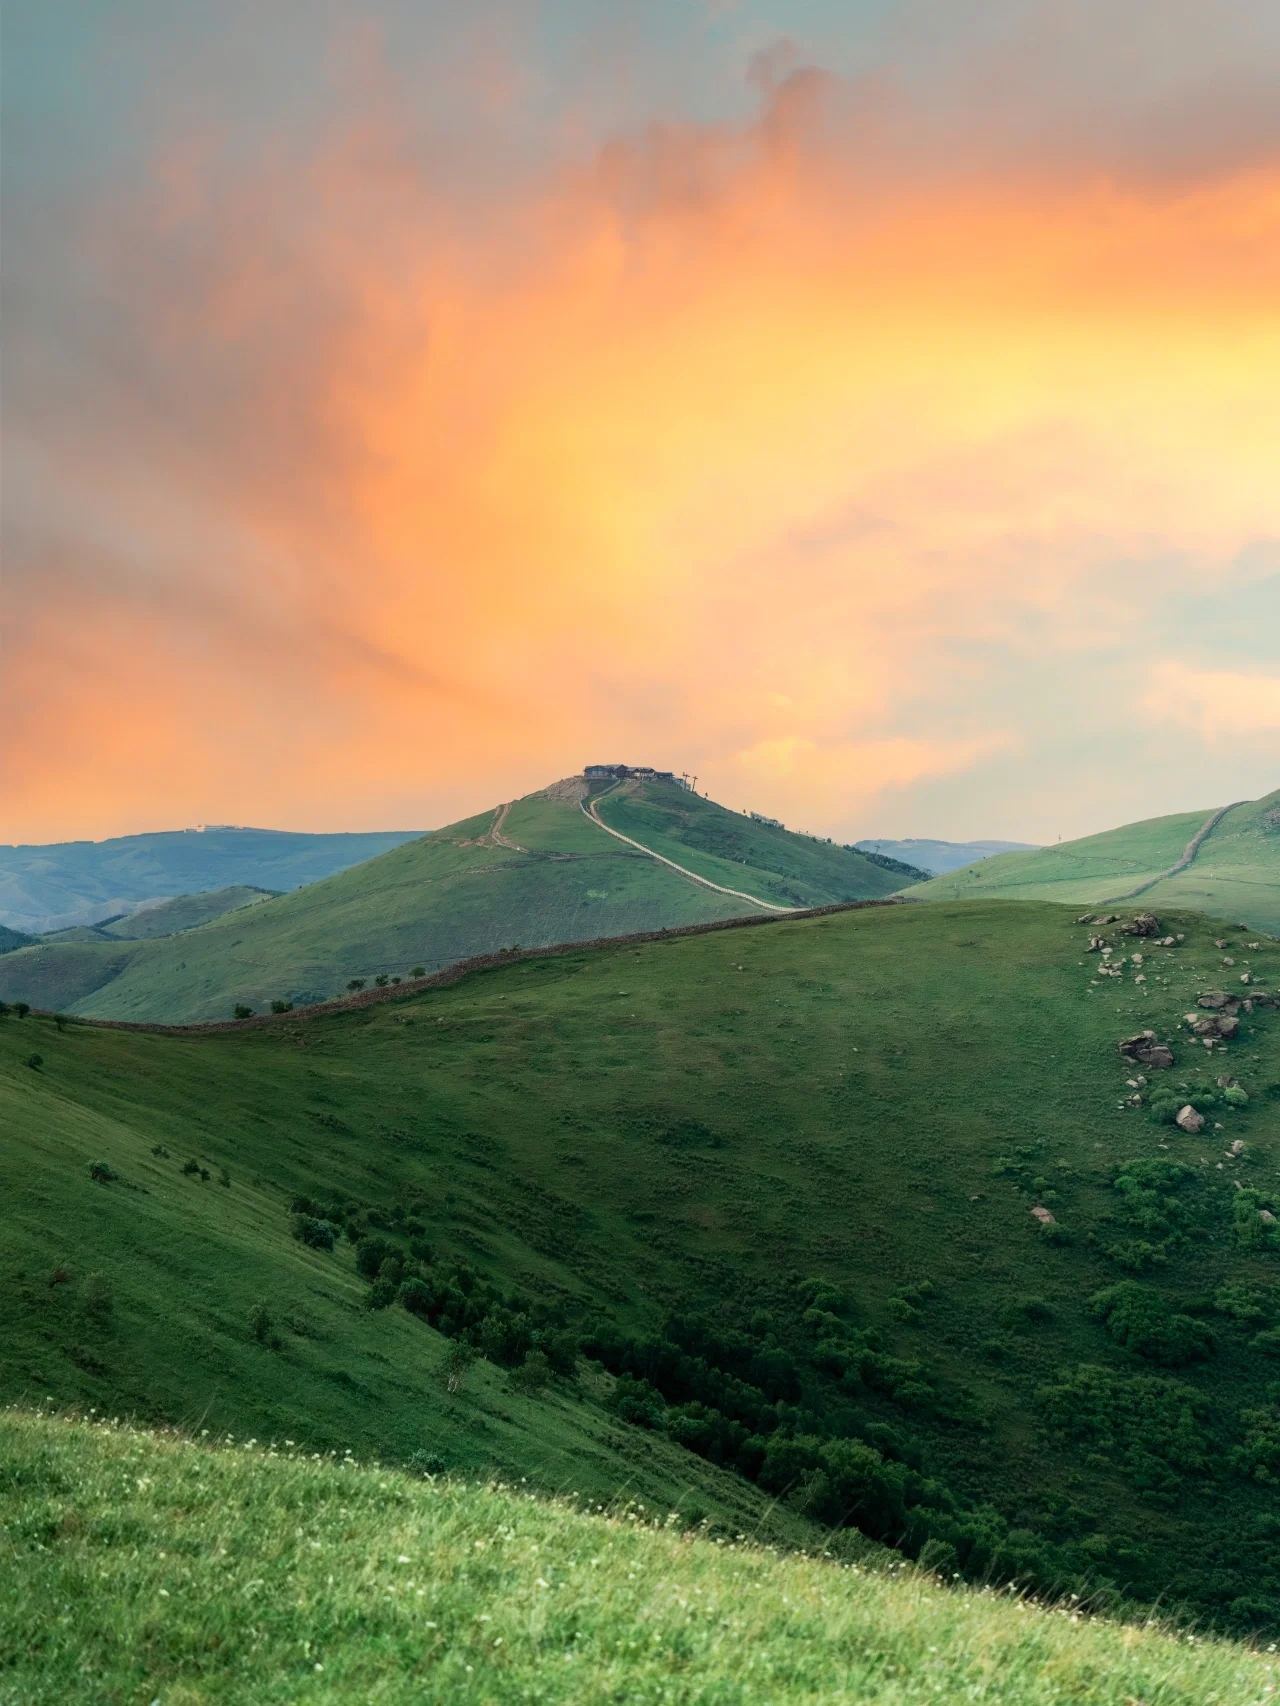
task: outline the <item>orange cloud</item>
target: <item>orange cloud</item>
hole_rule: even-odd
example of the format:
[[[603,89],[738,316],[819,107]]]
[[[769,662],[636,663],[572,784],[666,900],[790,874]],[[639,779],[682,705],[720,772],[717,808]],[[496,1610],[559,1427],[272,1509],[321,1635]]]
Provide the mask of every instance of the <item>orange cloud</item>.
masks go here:
[[[1046,670],[1084,667],[1097,642],[1097,580],[1134,558],[1169,553],[1211,583],[1249,543],[1280,536],[1280,166],[1255,166],[1191,184],[987,170],[873,169],[825,118],[823,83],[788,80],[754,127],[661,131],[506,201],[464,209],[365,130],[304,168],[274,162],[255,179],[215,187],[189,152],[103,262],[136,290],[134,348],[145,351],[161,402],[119,404],[124,430],[58,453],[81,473],[82,536],[30,557],[8,680],[13,834],[39,838],[201,818],[331,827],[441,819],[605,755],[686,765],[733,804],[744,783],[818,827],[858,826],[886,791],[1028,745],[1026,686],[993,678],[995,652],[1044,657]]]

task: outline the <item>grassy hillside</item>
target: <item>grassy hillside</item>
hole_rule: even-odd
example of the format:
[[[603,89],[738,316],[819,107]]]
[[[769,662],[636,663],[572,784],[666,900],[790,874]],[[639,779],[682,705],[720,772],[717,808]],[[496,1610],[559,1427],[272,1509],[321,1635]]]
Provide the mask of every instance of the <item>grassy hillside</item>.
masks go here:
[[[530,1497],[518,1488],[409,1477],[339,1457],[319,1461],[278,1444],[204,1446],[107,1423],[70,1423],[12,1413],[1,1416],[11,1582],[0,1606],[0,1661],[9,1697],[37,1706],[118,1699],[237,1703],[478,1700],[717,1702],[778,1706],[816,1700],[886,1706],[959,1699],[994,1706],[1135,1706],[1260,1706],[1276,1697],[1276,1659],[1229,1644],[1040,1609],[996,1593],[943,1587],[927,1577],[776,1554],[740,1539],[723,1544],[688,1536],[634,1503],[602,1514]]]
[[[314,834],[227,827],[115,837],[104,841],[0,846],[0,923],[34,934],[94,921],[152,899],[245,885],[283,891],[323,878],[414,838],[418,832]]]
[[[33,945],[35,937],[8,928],[0,924],[0,955],[24,946]]]
[[[46,934],[41,940],[42,945],[76,943],[135,941],[174,935],[275,896],[272,891],[241,885],[224,889],[179,896],[115,918],[106,919],[95,924],[74,926]],[[32,941],[27,937],[22,946]]]
[[[748,892],[777,905],[799,908],[888,895],[902,886],[902,875],[877,866],[857,851],[750,819],[673,784],[630,780],[604,789],[596,795],[596,809],[605,823],[671,860],[720,885]]]
[[[1280,794],[1279,790],[1258,801],[1242,804],[1229,811],[1201,844],[1191,864],[1175,876],[1152,882],[1179,861],[1187,845],[1213,814],[1210,808],[1132,824],[1098,835],[1029,852],[1001,855],[906,890],[913,898],[929,900],[992,896],[1053,900],[1072,905],[1098,905],[1147,883],[1140,898],[1147,906],[1197,907],[1220,917],[1245,920],[1257,929],[1280,934]]]
[[[1280,946],[1213,948],[1214,925],[1192,915],[1164,921],[1185,940],[1105,978],[1068,912],[1044,904],[942,902],[529,959],[387,1004],[187,1039],[9,1017],[0,1021],[0,1184],[9,1207],[0,1273],[0,1391],[404,1459],[421,1450],[467,1470],[495,1467],[549,1487],[633,1486],[646,1498],[757,1513],[766,1494],[789,1520],[853,1525],[946,1569],[1181,1602],[1232,1627],[1280,1630],[1280,1238],[1280,1013],[1258,1007],[1211,1054],[1177,1027],[1199,992],[1246,975],[1274,989]],[[1115,1041],[1147,1026],[1175,1039],[1176,1069],[1135,1088]],[[462,1339],[488,1358],[460,1396],[442,1392],[441,1368]],[[1168,1122],[1192,1098],[1209,1122],[1193,1135]],[[575,1340],[591,1358],[568,1379]]]
[[[262,1011],[275,999],[305,1005],[340,995],[352,978],[405,977],[418,965],[430,970],[518,943],[527,946],[616,935],[732,917],[757,910],[749,901],[717,893],[614,839],[585,816],[579,803],[586,788],[566,785],[434,833],[326,880],[167,938],[122,945],[95,940],[44,944],[0,957],[0,999],[99,1017],[171,1022],[230,1017],[238,1003]],[[640,841],[652,831],[655,847],[713,881],[795,906],[885,894],[902,880],[855,854],[780,831],[744,832],[741,818],[667,785],[651,784],[618,802],[607,801],[625,832]],[[670,825],[709,844],[733,845],[767,863],[742,865],[684,844]],[[673,811],[670,795],[690,803]]]

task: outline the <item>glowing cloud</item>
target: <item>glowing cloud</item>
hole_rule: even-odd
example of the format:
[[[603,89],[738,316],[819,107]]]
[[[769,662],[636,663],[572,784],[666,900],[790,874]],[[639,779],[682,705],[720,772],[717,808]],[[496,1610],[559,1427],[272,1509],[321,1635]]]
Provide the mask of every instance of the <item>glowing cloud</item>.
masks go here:
[[[16,566],[5,696],[12,834],[35,838],[217,817],[320,827],[435,820],[543,782],[603,753],[694,768],[713,793],[849,832],[930,779],[983,775],[975,818],[935,828],[1049,834],[1035,806],[1013,821],[990,769],[1062,739],[1052,680],[1111,695],[1114,730],[1225,692],[1214,662],[1170,655],[1111,681],[1129,565],[1161,561],[1166,587],[1230,587],[1233,562],[1280,536],[1280,163],[1261,156],[1208,173],[1131,176],[946,159],[900,145],[901,120],[834,79],[797,71],[775,85],[754,122],[665,128],[479,194],[402,148],[395,127],[361,119],[303,160],[287,154],[233,169],[215,144],[184,142],[159,161],[145,191],[100,206],[83,248],[112,312],[90,355],[97,387],[84,410],[30,411],[18,436],[24,496],[10,516]],[[1274,706],[1266,665],[1238,704]],[[1212,717],[1182,717],[1212,742]]]

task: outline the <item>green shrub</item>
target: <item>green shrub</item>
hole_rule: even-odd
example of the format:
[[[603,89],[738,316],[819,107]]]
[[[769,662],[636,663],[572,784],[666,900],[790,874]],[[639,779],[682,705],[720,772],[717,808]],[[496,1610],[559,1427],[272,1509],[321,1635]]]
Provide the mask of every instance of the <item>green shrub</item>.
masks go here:
[[[199,1175],[202,1171],[200,1163],[193,1158],[183,1165],[182,1174],[188,1176]]]
[[[20,1020],[25,1018],[30,1013],[31,1009],[29,1003],[22,1001],[14,1002],[13,1012]]]
[[[272,999],[270,1006],[271,1012],[276,1015],[287,1013],[293,1010],[293,1002],[285,999]]]
[[[1242,1324],[1258,1323],[1268,1319],[1272,1312],[1270,1300],[1266,1292],[1259,1286],[1241,1281],[1236,1281],[1219,1288],[1213,1295],[1212,1305],[1219,1313],[1227,1315]]]
[[[1276,1216],[1276,1199],[1252,1188],[1237,1191],[1233,1206],[1234,1229],[1237,1245],[1258,1252],[1280,1249],[1280,1220]]]
[[[366,980],[362,978],[352,978],[347,985],[348,992],[355,992],[361,990],[365,987]]]
[[[527,1315],[499,1307],[490,1311],[485,1317],[480,1332],[479,1349],[487,1359],[508,1367],[514,1367],[523,1362],[533,1347],[532,1325]]]
[[[296,1214],[293,1218],[293,1236],[305,1245],[312,1248],[332,1251],[339,1230],[332,1222],[304,1214]]]
[[[255,1303],[249,1308],[248,1316],[252,1334],[258,1342],[266,1342],[271,1332],[272,1322],[267,1306],[260,1301]]]
[[[357,1244],[355,1261],[357,1272],[364,1277],[373,1280],[379,1276],[383,1262],[394,1254],[394,1247],[385,1240],[375,1237],[362,1237]]]
[[[534,1395],[542,1391],[549,1382],[551,1371],[547,1356],[536,1348],[529,1351],[522,1364],[512,1372],[511,1379],[513,1386],[518,1390],[528,1395]]]
[[[418,965],[411,968],[408,975],[413,979],[419,979],[426,976],[426,966]]]
[[[1265,1355],[1280,1357],[1280,1328],[1271,1328],[1255,1335],[1250,1342],[1250,1348]]]
[[[432,1289],[423,1279],[415,1276],[405,1280],[399,1289],[399,1299],[403,1306],[412,1313],[425,1318],[429,1315],[435,1297]]]
[[[429,1477],[434,1477],[447,1472],[447,1465],[444,1458],[439,1453],[419,1449],[413,1452],[408,1459],[407,1466],[411,1472]]]
[[[102,1161],[95,1161],[89,1165],[88,1171],[91,1179],[104,1184],[114,1181],[118,1178],[118,1174],[106,1163]]]
[[[244,1020],[254,1015],[254,1009],[248,1005],[242,1004],[236,1004],[234,1008],[234,1018],[237,1020]]]
[[[1213,1334],[1206,1325],[1185,1314],[1173,1312],[1160,1294],[1127,1280],[1097,1293],[1090,1301],[1091,1314],[1105,1322],[1112,1337],[1135,1354],[1168,1366],[1180,1366],[1210,1356],[1216,1347]]]
[[[105,1323],[110,1317],[114,1308],[114,1296],[112,1284],[109,1276],[101,1272],[93,1272],[86,1277],[83,1290],[83,1304],[86,1315],[100,1323]]]
[[[1168,1377],[1128,1373],[1092,1365],[1079,1365],[1054,1382],[1041,1386],[1035,1397],[1048,1432],[1055,1437],[1089,1446],[1102,1467],[1113,1466],[1140,1490],[1172,1498],[1180,1491],[1182,1474],[1200,1474],[1209,1467],[1209,1443],[1201,1423],[1208,1410],[1207,1400],[1193,1388]]]
[[[650,1430],[661,1429],[666,1403],[662,1396],[648,1381],[624,1373],[617,1381],[608,1402],[621,1421]]]
[[[26,1060],[26,1064],[30,1069],[38,1070],[43,1066],[43,1057],[38,1053],[31,1053]]]
[[[1235,1107],[1247,1106],[1249,1099],[1247,1092],[1240,1085],[1230,1085],[1224,1091],[1224,1099],[1228,1105]]]
[[[378,974],[374,979],[374,985],[378,988],[386,988],[390,980],[387,974]]]
[[[366,1307],[371,1310],[379,1310],[388,1307],[395,1302],[399,1291],[399,1281],[380,1277],[374,1281],[366,1298]]]
[[[1231,1454],[1232,1465],[1243,1473],[1267,1486],[1280,1486],[1280,1404],[1273,1403],[1259,1408],[1242,1410],[1239,1419],[1245,1431],[1243,1444]]]

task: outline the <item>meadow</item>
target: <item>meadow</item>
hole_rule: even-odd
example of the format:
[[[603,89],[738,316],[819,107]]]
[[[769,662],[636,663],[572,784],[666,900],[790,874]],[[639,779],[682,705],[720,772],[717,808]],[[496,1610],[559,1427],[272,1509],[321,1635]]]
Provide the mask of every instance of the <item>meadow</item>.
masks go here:
[[[112,1031],[36,1015],[0,1020],[1,1169],[10,1214],[0,1270],[0,1389],[6,1396],[343,1449],[604,1497],[621,1487],[734,1532],[767,1519],[780,1545],[852,1529],[962,1575],[1166,1606],[1236,1630],[1280,1626],[1280,1257],[1272,1231],[1280,1181],[1280,1018],[1268,1007],[1241,1014],[1237,1036],[1206,1051],[1181,1018],[1206,988],[1275,986],[1280,948],[1203,919],[1170,914],[1171,947],[1118,937],[1112,976],[1087,949],[1092,929],[1059,907],[990,901],[885,908],[511,961],[452,985],[374,1005],[193,1037]],[[1148,1026],[1173,1043],[1173,1072],[1141,1074],[1115,1045]],[[1171,1123],[1184,1098],[1205,1111],[1198,1133]],[[480,1353],[451,1392],[451,1357]]]
[[[851,1562],[781,1554],[741,1534],[714,1539],[685,1528],[675,1513],[627,1500],[597,1509],[533,1496],[522,1486],[407,1475],[339,1453],[319,1458],[281,1440],[192,1441],[100,1420],[64,1422],[12,1411],[0,1415],[5,1550],[0,1568],[0,1700],[34,1706],[158,1699],[178,1705],[455,1701],[623,1701],[664,1706],[967,1701],[983,1706],[1262,1706],[1275,1698],[1280,1669],[1274,1656],[1221,1640],[1086,1616],[1070,1601],[1046,1608],[1004,1593],[953,1585],[872,1558]]]

